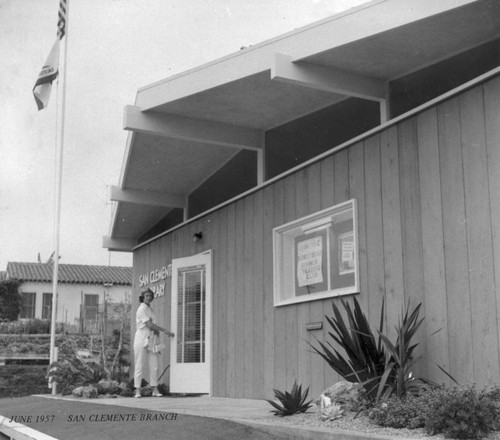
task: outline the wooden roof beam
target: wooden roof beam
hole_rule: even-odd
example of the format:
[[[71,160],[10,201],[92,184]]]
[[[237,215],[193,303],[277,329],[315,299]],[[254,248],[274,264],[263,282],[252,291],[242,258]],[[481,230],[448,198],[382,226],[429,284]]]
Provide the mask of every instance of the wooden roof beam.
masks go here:
[[[103,248],[106,248],[110,251],[127,252],[132,252],[133,249],[137,244],[136,240],[132,239],[122,238],[113,238],[109,236],[103,236]]]
[[[197,142],[257,151],[262,150],[263,146],[263,138],[262,131],[245,127],[199,119],[192,118],[171,114],[148,111],[144,112],[136,106],[127,105],[124,111],[124,129],[136,132]]]
[[[123,189],[116,186],[110,186],[110,200],[113,201],[128,203],[143,205],[163,207],[174,208],[186,208],[186,198],[182,195],[170,193],[165,193],[157,191],[145,190]]]
[[[385,101],[386,97],[386,83],[380,79],[368,77],[334,68],[315,65],[309,63],[293,62],[291,57],[283,54],[275,54],[275,62],[271,69],[271,79],[282,82],[316,89],[334,93],[379,102]]]

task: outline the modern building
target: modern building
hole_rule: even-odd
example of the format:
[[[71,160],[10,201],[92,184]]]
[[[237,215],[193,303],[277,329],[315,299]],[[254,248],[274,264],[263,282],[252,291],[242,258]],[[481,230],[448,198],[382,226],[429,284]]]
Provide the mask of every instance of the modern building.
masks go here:
[[[386,326],[392,332],[405,305],[421,303],[425,322],[417,334],[419,362],[416,373],[438,382],[448,381],[437,365],[444,367],[461,383],[500,383],[500,5],[497,0],[376,0],[139,89],[134,104],[125,108],[124,127],[129,133],[120,180],[110,195],[115,204],[110,235],[104,238],[104,248],[133,253],[133,309],[140,291],[149,286],[158,292],[153,306],[161,324],[176,332],[163,356],[164,365],[170,365],[168,381],[172,392],[193,392],[237,398],[272,398],[274,389],[289,389],[296,379],[315,394],[340,379],[308,345],[329,340],[326,316],[332,314],[331,304],[357,297],[373,326],[377,328],[384,297]]]
[[[80,333],[97,333],[99,325],[98,318],[106,305],[131,303],[132,267],[124,267],[66,264],[58,264],[58,291],[56,317],[56,322],[64,326],[65,331]],[[8,262],[7,267],[7,279],[15,279],[21,282],[19,289],[22,299],[21,311],[19,319],[51,319],[52,314],[53,264],[40,263]]]

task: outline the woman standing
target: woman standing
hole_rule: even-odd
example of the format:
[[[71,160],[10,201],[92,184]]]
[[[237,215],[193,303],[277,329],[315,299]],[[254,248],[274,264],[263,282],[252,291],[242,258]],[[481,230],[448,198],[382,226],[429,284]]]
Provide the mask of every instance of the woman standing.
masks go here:
[[[153,351],[151,341],[155,338],[159,338],[159,332],[162,332],[173,338],[173,333],[155,324],[155,316],[150,306],[154,298],[154,294],[151,289],[147,289],[139,297],[140,304],[136,313],[136,331],[134,341],[134,347],[135,369],[134,376],[135,398],[141,398],[141,384],[143,375],[144,363],[148,362],[150,380],[149,383],[153,388],[153,397],[158,397],[163,395],[157,389],[158,381],[159,352]]]

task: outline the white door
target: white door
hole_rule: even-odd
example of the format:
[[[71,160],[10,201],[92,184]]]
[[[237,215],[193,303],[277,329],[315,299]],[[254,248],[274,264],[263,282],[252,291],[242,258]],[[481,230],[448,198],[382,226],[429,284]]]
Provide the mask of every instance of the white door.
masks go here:
[[[171,342],[170,360],[171,364],[170,381],[170,393],[211,393],[211,307],[212,287],[211,264],[211,250],[207,252],[186,258],[172,260],[172,312],[171,321],[175,336]]]

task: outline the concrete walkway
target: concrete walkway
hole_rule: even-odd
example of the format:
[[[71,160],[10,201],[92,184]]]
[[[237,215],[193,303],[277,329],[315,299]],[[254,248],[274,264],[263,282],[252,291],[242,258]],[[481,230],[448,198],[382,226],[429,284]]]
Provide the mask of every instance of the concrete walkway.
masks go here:
[[[44,395],[48,399],[52,399],[76,401],[83,401],[98,405],[120,406],[129,408],[172,413],[227,420],[246,425],[268,433],[274,438],[285,438],[291,440],[366,440],[370,439],[379,440],[388,440],[388,437],[362,433],[328,429],[326,428],[286,424],[279,423],[279,418],[272,416],[270,404],[264,400],[239,399],[203,396],[164,397],[156,398],[151,397],[135,398],[118,397],[106,399],[80,399],[67,396],[56,396]]]

